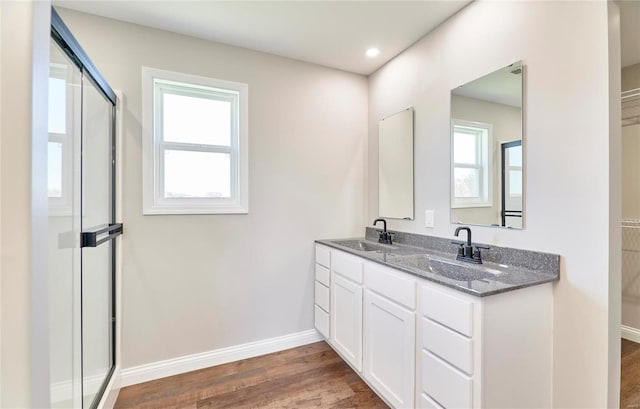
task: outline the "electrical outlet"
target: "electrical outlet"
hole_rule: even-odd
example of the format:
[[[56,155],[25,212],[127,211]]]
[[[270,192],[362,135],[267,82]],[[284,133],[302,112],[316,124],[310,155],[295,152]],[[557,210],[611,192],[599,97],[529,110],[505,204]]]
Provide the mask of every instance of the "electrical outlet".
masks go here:
[[[434,228],[434,211],[432,210],[425,210],[425,227],[430,228]]]

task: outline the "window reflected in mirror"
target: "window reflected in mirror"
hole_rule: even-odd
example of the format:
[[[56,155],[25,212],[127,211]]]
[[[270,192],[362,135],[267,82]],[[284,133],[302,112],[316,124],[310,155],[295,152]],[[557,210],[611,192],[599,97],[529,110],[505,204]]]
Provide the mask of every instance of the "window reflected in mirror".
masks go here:
[[[519,63],[515,63],[463,85],[451,91],[451,223],[482,225],[519,229],[523,228],[524,215],[523,210],[524,187],[523,180],[524,168],[523,164],[522,77],[523,66]]]

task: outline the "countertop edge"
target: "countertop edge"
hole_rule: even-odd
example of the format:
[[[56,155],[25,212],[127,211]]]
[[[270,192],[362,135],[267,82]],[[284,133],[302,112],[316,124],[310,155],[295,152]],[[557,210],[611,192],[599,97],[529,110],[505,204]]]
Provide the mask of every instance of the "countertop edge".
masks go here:
[[[428,276],[423,275],[411,269],[395,264],[389,263],[377,258],[367,256],[366,252],[362,252],[333,243],[333,241],[356,240],[368,241],[363,237],[358,237],[354,238],[328,239],[318,239],[313,242],[327,246],[335,249],[390,268],[410,274],[417,277],[455,290],[470,295],[481,298],[494,295],[543,284],[559,280],[559,274],[553,275],[545,273],[536,273],[540,278],[527,283],[517,284],[512,286],[483,292],[476,291],[466,288],[454,285],[443,280],[439,280]],[[408,245],[398,244],[399,246],[408,247],[413,247]],[[420,249],[428,254],[429,249]]]

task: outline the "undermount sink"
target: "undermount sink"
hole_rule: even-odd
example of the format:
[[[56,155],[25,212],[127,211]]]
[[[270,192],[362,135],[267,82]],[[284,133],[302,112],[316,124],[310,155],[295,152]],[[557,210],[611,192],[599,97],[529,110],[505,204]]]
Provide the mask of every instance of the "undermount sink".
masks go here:
[[[345,240],[341,241],[334,241],[335,244],[355,250],[368,252],[369,251],[388,251],[394,249],[392,246],[379,244],[367,241],[359,240]]]
[[[467,266],[455,261],[444,260],[431,257],[427,255],[414,255],[410,256],[397,257],[389,261],[395,264],[416,269],[434,273],[447,278],[459,281],[473,281],[495,277],[492,273],[485,271],[481,266]]]

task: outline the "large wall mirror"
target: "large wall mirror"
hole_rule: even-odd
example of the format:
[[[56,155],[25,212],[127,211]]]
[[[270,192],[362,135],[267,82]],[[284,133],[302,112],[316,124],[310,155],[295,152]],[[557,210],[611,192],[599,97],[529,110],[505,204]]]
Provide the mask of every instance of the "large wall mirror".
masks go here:
[[[388,218],[412,220],[414,216],[414,137],[413,108],[409,108],[380,120],[378,128],[379,134],[378,147],[379,151],[378,160],[378,170],[379,216]]]
[[[451,91],[451,223],[483,225],[519,229],[524,227],[523,197],[524,193],[523,172],[523,65],[518,62],[467,83]]]

